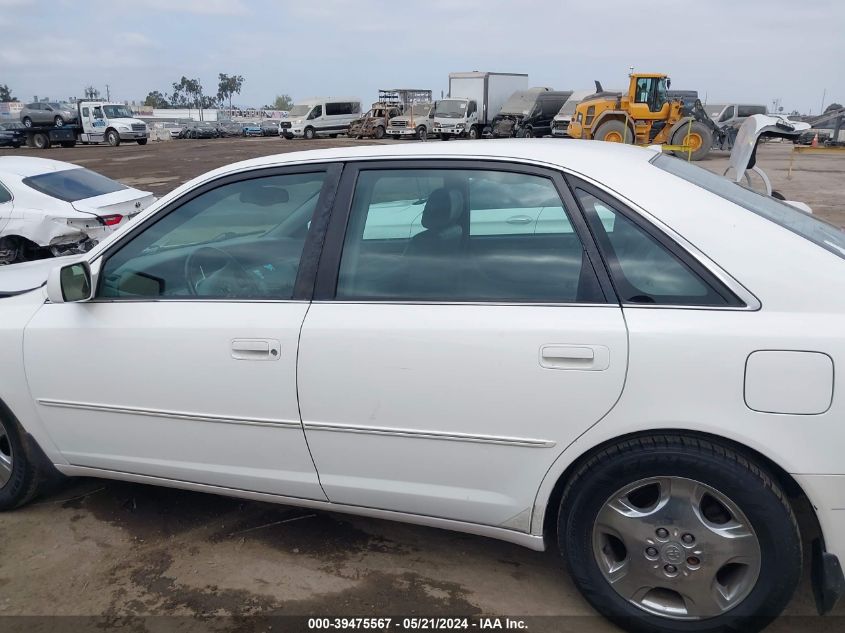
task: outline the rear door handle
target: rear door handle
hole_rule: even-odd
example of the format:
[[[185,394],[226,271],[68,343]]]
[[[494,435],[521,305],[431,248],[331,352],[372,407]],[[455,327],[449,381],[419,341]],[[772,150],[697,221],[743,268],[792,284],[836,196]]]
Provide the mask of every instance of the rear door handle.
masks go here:
[[[609,367],[609,350],[606,346],[598,345],[573,345],[555,344],[553,345],[545,345],[540,348],[539,363],[543,368],[562,370],[603,371]]]
[[[254,360],[261,361],[278,360],[281,356],[281,346],[278,340],[271,339],[234,339],[231,343],[231,357],[237,360]]]

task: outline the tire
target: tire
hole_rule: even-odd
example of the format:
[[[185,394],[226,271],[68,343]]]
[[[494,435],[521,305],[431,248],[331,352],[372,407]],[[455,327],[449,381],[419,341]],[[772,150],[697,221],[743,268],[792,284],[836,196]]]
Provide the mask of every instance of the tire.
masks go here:
[[[682,125],[673,135],[671,140],[673,145],[686,145],[688,137],[693,148],[689,160],[696,161],[700,160],[708,155],[713,141],[712,132],[706,125],[698,121],[693,121],[691,125],[687,124]],[[688,152],[676,151],[675,154],[681,158],[687,158]]]
[[[105,138],[109,145],[113,147],[116,147],[120,145],[121,141],[120,137],[116,130],[111,129],[106,132]]]
[[[55,127],[62,127],[64,124],[64,119],[60,116],[56,116],[54,119],[54,123]]]
[[[383,139],[386,135],[385,129],[384,126],[378,125],[380,126],[376,126],[375,131],[374,129],[373,135],[375,139],[379,140]]]
[[[802,560],[801,538],[795,516],[783,491],[764,469],[731,448],[692,436],[664,435],[632,439],[607,447],[581,464],[564,490],[558,517],[558,542],[575,585],[596,610],[621,627],[631,631],[667,633],[704,633],[758,631],[776,617],[788,603],[801,576]],[[714,582],[726,587],[735,602],[726,606],[715,600]],[[697,588],[701,592],[699,604],[688,598]],[[607,576],[617,576],[613,586]]]
[[[522,138],[534,138],[534,133],[532,128],[528,127],[522,131]]]
[[[476,140],[480,137],[479,130],[477,126],[471,126],[467,133],[467,138],[471,140]]]
[[[22,120],[23,125],[28,128],[30,128],[34,125],[30,117],[24,117]]]
[[[21,143],[13,143],[12,145],[13,149],[18,149],[21,147]]]
[[[416,128],[415,132],[415,136],[417,140],[424,142],[428,140],[428,131],[426,127],[421,125]]]
[[[316,133],[314,129],[310,127],[308,127],[304,130],[303,137],[308,140],[312,140],[316,137]]]
[[[446,141],[450,140],[451,136],[450,134],[441,133],[440,136],[440,140],[445,141]]]
[[[148,140],[149,139],[139,139],[136,141],[139,146],[143,146],[147,144]]]
[[[25,504],[37,495],[42,479],[42,474],[38,459],[32,449],[26,436],[16,422],[5,417],[0,417],[0,511],[13,509]]]
[[[617,120],[611,120],[601,124],[593,135],[593,139],[610,142],[633,144],[635,139],[634,135],[628,126],[624,122]]]
[[[289,134],[284,134],[283,137],[284,138],[287,140],[293,140],[294,136],[293,134],[287,133]]]
[[[333,139],[335,139],[340,135],[336,134],[330,134],[329,137]]]
[[[37,132],[32,137],[32,142],[33,146],[37,149],[49,149],[51,146],[51,142],[48,135],[45,133]]]
[[[61,147],[66,148],[72,148],[76,146],[76,141],[64,141],[60,143]]]
[[[772,190],[771,197],[778,200],[785,201],[786,199],[784,195],[780,192],[776,190]]]

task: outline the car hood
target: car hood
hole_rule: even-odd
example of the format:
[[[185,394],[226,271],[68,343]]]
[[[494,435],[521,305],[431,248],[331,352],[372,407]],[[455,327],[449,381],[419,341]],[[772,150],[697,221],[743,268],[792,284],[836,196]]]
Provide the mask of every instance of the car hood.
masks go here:
[[[50,258],[23,263],[0,266],[0,299],[6,296],[14,295],[29,291],[44,285],[50,272],[53,268],[84,259],[83,255],[72,255],[64,257]]]
[[[90,198],[79,200],[71,203],[75,210],[99,216],[116,214],[125,215],[134,215],[146,208],[156,200],[155,196],[149,192],[129,188]]]

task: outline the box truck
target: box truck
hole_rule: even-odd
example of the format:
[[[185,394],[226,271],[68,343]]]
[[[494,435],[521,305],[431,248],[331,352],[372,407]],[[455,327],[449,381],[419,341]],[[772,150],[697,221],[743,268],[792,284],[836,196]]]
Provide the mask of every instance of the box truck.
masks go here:
[[[434,112],[433,130],[443,141],[455,137],[475,139],[490,134],[490,123],[505,102],[514,92],[528,89],[528,74],[514,73],[476,72],[449,73],[449,96],[437,102]]]

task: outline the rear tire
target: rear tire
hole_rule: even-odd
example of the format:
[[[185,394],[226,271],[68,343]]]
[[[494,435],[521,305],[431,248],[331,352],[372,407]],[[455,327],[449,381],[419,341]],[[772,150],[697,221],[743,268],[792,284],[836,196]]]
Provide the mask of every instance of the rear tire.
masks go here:
[[[0,417],[0,511],[14,509],[28,502],[37,495],[43,476],[39,461],[29,442],[31,442],[16,422],[5,417]]]
[[[697,161],[702,159],[708,155],[713,141],[711,130],[704,124],[698,121],[694,121],[690,124],[684,124],[673,134],[672,141],[672,145],[688,145],[687,138],[692,147],[692,151],[689,159],[693,161]],[[675,155],[681,158],[688,158],[688,152],[680,151],[676,151]]]
[[[60,143],[62,148],[72,148],[76,146],[76,141],[64,141]]]
[[[40,133],[35,133],[32,137],[32,145],[37,149],[49,149],[51,146],[51,142],[48,135],[45,133],[38,132]]]
[[[23,125],[28,128],[30,128],[34,125],[30,117],[24,117],[22,120]]]
[[[610,142],[633,144],[635,140],[634,134],[624,122],[617,120],[611,120],[601,124],[594,134],[592,139]]]
[[[62,127],[64,124],[64,119],[60,116],[56,116],[54,119],[54,123],[55,127]]]
[[[801,540],[796,518],[783,491],[766,471],[743,455],[729,448],[695,436],[661,435],[622,441],[597,453],[579,467],[564,491],[558,518],[558,542],[575,585],[596,610],[626,630],[657,633],[758,631],[779,615],[789,601],[801,576],[802,558]]]
[[[105,138],[109,145],[113,147],[116,147],[120,145],[121,141],[120,137],[116,130],[111,129],[106,132]]]

